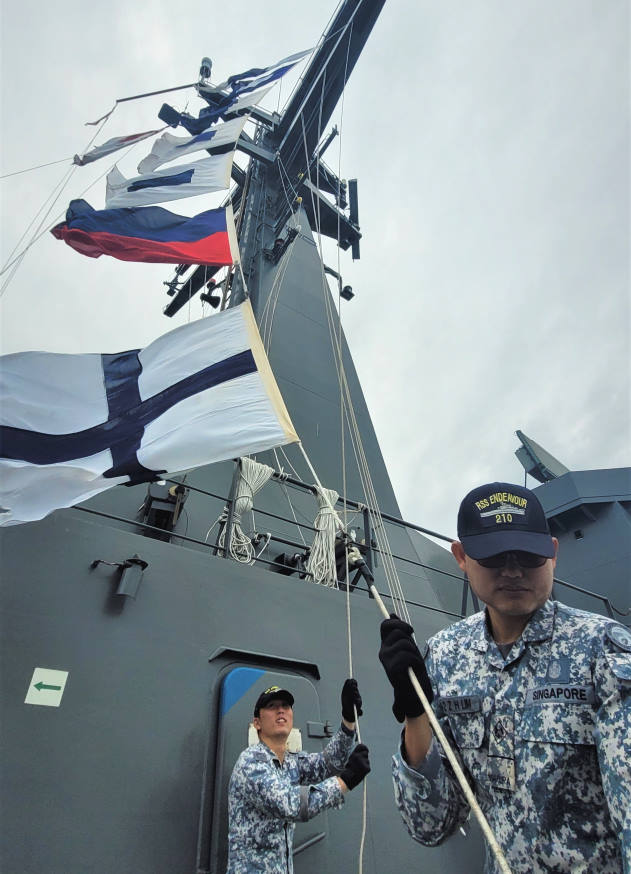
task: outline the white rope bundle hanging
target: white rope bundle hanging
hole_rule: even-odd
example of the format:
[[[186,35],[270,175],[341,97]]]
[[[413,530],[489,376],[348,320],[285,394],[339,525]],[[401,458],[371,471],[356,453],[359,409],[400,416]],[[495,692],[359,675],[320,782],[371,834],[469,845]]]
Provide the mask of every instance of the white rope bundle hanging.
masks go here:
[[[229,554],[234,560],[245,563],[253,561],[255,553],[251,539],[241,529],[241,521],[245,513],[251,511],[253,507],[253,497],[267,482],[274,473],[274,469],[264,464],[259,463],[247,457],[241,457],[240,462],[240,474],[234,500],[229,550]],[[220,549],[224,548],[226,525],[229,513],[225,507],[218,521],[223,525],[217,544]]]
[[[317,583],[331,587],[337,587],[337,580],[335,554],[335,541],[336,531],[339,526],[339,520],[333,508],[338,498],[338,493],[334,490],[327,489],[319,485],[315,486],[319,510],[313,526],[317,529],[306,566],[307,571]]]

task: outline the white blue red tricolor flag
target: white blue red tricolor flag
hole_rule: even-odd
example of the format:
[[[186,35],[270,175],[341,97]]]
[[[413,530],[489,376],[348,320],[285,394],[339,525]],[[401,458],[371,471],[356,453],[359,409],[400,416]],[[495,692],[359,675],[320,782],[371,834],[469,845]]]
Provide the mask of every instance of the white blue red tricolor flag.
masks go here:
[[[212,156],[196,162],[178,165],[128,179],[114,166],[107,176],[106,183],[106,209],[140,206],[200,195],[229,188],[234,151],[230,150],[226,153]]]
[[[66,221],[54,227],[51,233],[82,254],[96,258],[104,254],[126,261],[224,266],[239,262],[239,257],[232,206],[206,211],[194,217],[178,216],[158,206],[95,210],[85,200],[72,200],[67,211]]]
[[[143,348],[114,354],[62,354],[27,352],[0,357],[0,526],[40,519],[55,509],[71,506],[117,484],[149,481],[165,474],[257,452],[298,440],[263,348],[249,302],[175,329]]]

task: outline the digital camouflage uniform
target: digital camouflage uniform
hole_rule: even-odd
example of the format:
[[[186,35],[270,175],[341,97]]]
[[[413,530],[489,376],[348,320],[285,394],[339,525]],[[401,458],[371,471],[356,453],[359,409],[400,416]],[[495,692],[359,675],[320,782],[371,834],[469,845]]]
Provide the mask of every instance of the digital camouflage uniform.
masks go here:
[[[550,600],[536,612],[504,660],[488,631],[483,611],[440,632],[429,641],[426,664],[435,692],[434,708],[471,781],[476,796],[514,874],[558,873],[618,874],[631,872],[631,632],[619,623]],[[447,761],[441,755],[435,739],[425,759],[415,771],[402,760],[400,751],[394,758],[395,798],[407,828],[416,840],[431,847],[440,843],[468,818],[469,808]],[[487,846],[486,872],[500,872],[495,858]]]
[[[342,724],[321,753],[286,752],[283,764],[262,741],[244,750],[237,760],[230,779],[228,803],[229,821],[229,849],[227,874],[293,874],[292,846],[295,821],[308,821],[325,809],[342,807],[344,796],[336,775],[343,768],[355,743],[355,732],[349,730]]]

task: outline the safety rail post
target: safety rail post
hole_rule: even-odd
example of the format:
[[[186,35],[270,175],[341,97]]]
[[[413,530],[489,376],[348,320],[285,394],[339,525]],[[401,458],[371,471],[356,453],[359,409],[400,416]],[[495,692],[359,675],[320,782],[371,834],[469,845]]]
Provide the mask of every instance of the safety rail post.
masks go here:
[[[468,597],[468,582],[466,574],[463,579],[463,588],[461,610],[462,618],[466,617],[466,613]]]
[[[235,467],[228,499],[228,513],[224,528],[224,543],[223,550],[219,546],[219,541],[221,534],[221,525],[218,534],[215,555],[223,551],[224,558],[230,558],[230,544],[233,525],[234,509],[238,484],[241,472],[241,464],[240,459],[235,459]]]
[[[365,559],[368,569],[372,574],[374,566],[372,543],[372,534],[369,511],[367,506],[363,506],[362,512],[364,529],[364,541],[366,549],[365,555]],[[369,598],[374,598],[369,586]]]

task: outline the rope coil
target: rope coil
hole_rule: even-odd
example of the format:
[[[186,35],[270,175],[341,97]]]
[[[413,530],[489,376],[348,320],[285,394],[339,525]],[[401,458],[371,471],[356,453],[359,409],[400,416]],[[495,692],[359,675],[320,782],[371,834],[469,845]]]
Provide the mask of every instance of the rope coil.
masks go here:
[[[335,556],[335,538],[340,519],[333,508],[339,496],[335,490],[327,489],[318,484],[315,487],[319,510],[313,526],[317,529],[305,570],[313,577],[314,582],[330,587],[337,588],[337,578]]]
[[[255,549],[251,539],[243,531],[241,527],[241,521],[245,513],[252,511],[254,495],[264,486],[274,473],[274,469],[268,466],[257,462],[247,457],[243,457],[239,460],[240,468],[240,473],[234,500],[232,522],[228,552],[234,560],[243,563],[250,563],[255,557]],[[217,521],[223,524],[217,543],[218,548],[225,551],[225,542],[226,524],[229,514],[229,508],[225,507]]]

